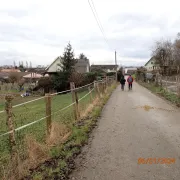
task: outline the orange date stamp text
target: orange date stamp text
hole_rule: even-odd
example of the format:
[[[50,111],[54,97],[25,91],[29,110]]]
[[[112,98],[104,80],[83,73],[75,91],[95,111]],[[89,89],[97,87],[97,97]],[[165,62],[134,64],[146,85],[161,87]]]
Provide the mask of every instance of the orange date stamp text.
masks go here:
[[[138,160],[138,164],[174,164],[176,160],[174,159],[176,158],[139,158]]]

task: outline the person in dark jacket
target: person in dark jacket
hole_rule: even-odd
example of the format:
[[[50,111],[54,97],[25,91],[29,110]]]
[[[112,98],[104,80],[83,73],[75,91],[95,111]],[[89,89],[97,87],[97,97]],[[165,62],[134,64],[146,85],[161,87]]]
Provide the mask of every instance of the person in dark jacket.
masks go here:
[[[120,80],[121,88],[123,92],[124,90],[124,88],[126,80],[125,79],[123,75]]]

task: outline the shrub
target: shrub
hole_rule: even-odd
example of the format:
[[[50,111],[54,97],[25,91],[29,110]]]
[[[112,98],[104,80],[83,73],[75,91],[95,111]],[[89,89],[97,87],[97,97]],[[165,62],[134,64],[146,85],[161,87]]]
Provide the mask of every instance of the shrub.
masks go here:
[[[38,85],[39,89],[42,88],[44,89],[44,93],[49,93],[50,89],[54,86],[52,86],[53,84],[52,83],[52,79],[49,77],[44,77],[40,78],[40,80],[38,81]]]
[[[108,76],[115,76],[116,74],[116,72],[109,72],[105,74]]]
[[[70,85],[68,80],[70,76],[69,73],[70,72],[58,72],[58,73],[52,76],[52,84],[53,88],[59,92],[62,91],[66,90],[70,88]]]
[[[85,78],[83,74],[77,72],[73,72],[70,76],[69,78],[69,82],[74,82],[76,87],[80,87],[79,86],[83,85],[84,78]]]
[[[96,79],[97,73],[93,72],[88,72],[90,73],[86,73],[84,79],[83,83],[84,85],[87,84],[94,82]]]

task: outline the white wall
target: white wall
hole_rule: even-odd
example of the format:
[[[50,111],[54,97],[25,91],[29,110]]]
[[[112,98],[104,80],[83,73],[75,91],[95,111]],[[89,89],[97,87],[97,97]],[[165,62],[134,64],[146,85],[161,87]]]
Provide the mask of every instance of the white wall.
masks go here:
[[[86,72],[90,72],[89,71],[90,68],[88,64],[87,67]]]
[[[60,58],[57,58],[49,68],[47,72],[56,72],[62,69],[61,68],[61,67],[57,65],[60,64]]]
[[[146,71],[153,71],[154,70],[158,68],[156,64],[155,63],[155,59],[153,59],[144,67],[148,70]],[[154,65],[154,69],[153,68]]]

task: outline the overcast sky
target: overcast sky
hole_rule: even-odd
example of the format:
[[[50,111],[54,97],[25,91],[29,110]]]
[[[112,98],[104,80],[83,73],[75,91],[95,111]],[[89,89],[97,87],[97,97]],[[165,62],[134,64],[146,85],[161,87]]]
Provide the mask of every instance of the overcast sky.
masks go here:
[[[153,0],[149,1],[143,0],[93,0],[111,49],[107,45],[97,25],[87,0],[5,0],[0,0],[0,65],[11,64],[15,61],[18,65],[18,61],[31,61],[33,65],[49,65],[57,56],[62,55],[65,46],[70,41],[73,47],[76,57],[82,52],[90,59],[91,64],[114,64],[114,51],[116,48],[118,64],[129,65],[141,65],[149,59],[151,54],[151,49],[153,42],[163,37],[173,39],[180,30],[180,12],[177,0],[166,1],[162,0]]]

